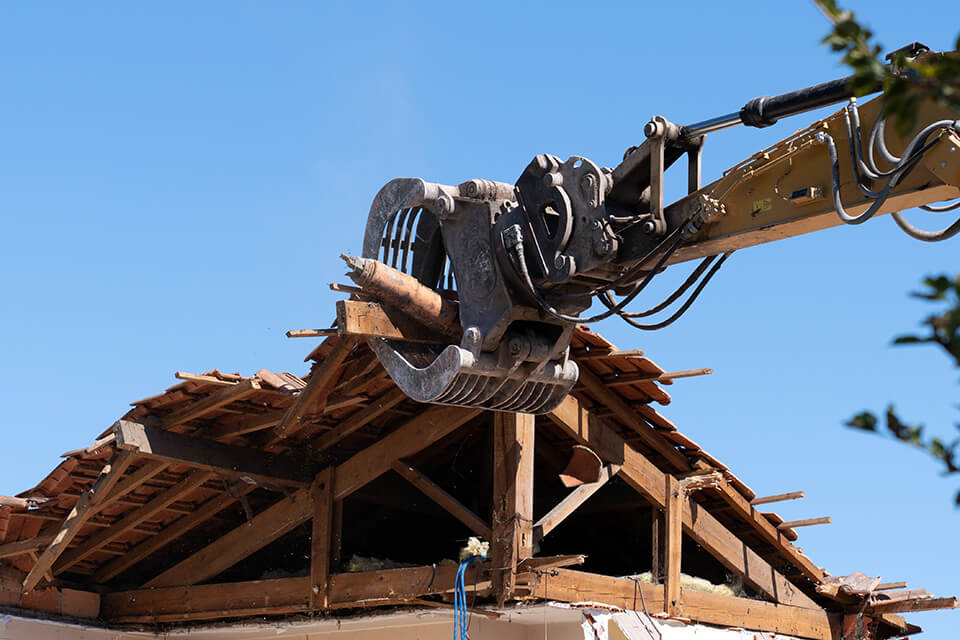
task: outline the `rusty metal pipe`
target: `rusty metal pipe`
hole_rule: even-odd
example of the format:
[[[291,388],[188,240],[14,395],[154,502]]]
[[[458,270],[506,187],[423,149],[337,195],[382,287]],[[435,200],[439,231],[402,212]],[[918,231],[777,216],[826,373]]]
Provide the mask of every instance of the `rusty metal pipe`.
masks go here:
[[[373,297],[383,304],[397,310],[427,328],[441,333],[445,338],[459,342],[462,332],[459,320],[459,304],[444,297],[414,277],[373,259],[340,255],[350,269],[347,275],[362,289],[364,294]]]

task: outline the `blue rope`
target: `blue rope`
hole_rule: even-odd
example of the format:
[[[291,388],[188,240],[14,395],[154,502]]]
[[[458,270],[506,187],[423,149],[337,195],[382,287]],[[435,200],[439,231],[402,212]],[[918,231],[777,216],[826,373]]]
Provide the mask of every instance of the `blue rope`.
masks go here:
[[[465,581],[465,574],[470,564],[482,556],[476,555],[472,555],[462,560],[458,568],[455,584],[455,594],[454,611],[455,615],[454,636],[454,640],[467,640],[467,617],[468,611],[466,598]]]

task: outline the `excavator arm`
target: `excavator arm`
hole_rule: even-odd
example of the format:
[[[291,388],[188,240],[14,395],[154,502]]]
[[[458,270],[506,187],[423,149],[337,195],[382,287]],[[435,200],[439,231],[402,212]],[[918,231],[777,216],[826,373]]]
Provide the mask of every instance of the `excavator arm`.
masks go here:
[[[380,190],[370,210],[361,257],[346,259],[362,296],[428,329],[429,339],[418,341],[370,335],[369,343],[397,385],[417,401],[480,407],[496,410],[541,413],[556,406],[577,381],[578,368],[568,355],[574,326],[617,315],[640,329],[661,329],[683,314],[733,250],[843,224],[857,224],[890,212],[904,231],[926,242],[945,239],[960,231],[960,220],[935,233],[918,230],[897,211],[920,206],[941,212],[960,207],[960,203],[938,206],[932,204],[960,197],[960,122],[945,107],[925,102],[918,110],[915,129],[902,136],[885,124],[879,98],[858,106],[847,88],[846,78],[778,96],[754,98],[736,113],[683,127],[657,116],[644,126],[645,142],[628,149],[618,166],[607,169],[581,157],[536,156],[514,184],[477,179],[451,187],[413,178],[394,179]],[[846,107],[743,161],[706,186],[700,185],[700,160],[706,135],[739,124],[763,128],[783,117],[849,99]],[[658,274],[673,264],[694,259],[702,261],[683,285],[664,301],[642,312],[626,310]],[[664,173],[686,155],[689,195],[664,206]],[[658,324],[642,320],[663,311],[685,296],[677,311]]]

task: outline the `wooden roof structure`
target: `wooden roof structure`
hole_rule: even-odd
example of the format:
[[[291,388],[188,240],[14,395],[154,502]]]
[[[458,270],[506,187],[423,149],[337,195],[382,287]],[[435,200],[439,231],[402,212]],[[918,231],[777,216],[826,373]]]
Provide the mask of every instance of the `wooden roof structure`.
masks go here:
[[[0,500],[0,606],[96,618],[107,624],[141,626],[255,616],[321,615],[371,607],[450,606],[457,564],[447,561],[470,534],[491,541],[490,560],[473,564],[467,577],[484,608],[538,600],[591,601],[668,617],[827,640],[847,637],[846,626],[882,639],[919,631],[898,613],[956,606],[958,602],[860,576],[833,578],[795,547],[796,527],[813,521],[789,523],[757,506],[802,495],[796,493],[760,498],[725,466],[683,433],[654,407],[671,403],[667,387],[677,378],[705,371],[667,373],[638,351],[620,351],[599,335],[579,326],[570,349],[582,372],[575,390],[550,414],[537,416],[414,403],[396,388],[362,338],[344,331],[328,337],[306,357],[312,368],[305,377],[262,370],[255,375],[176,373],[179,382],[159,395],[142,399],[88,447],[63,454],[65,459],[33,489]],[[604,465],[597,480],[568,490],[557,480],[576,444],[594,451]],[[681,588],[681,570],[719,583],[732,573],[744,586],[738,597]],[[357,571],[350,558],[381,558],[380,564]],[[647,570],[653,581],[627,578]]]

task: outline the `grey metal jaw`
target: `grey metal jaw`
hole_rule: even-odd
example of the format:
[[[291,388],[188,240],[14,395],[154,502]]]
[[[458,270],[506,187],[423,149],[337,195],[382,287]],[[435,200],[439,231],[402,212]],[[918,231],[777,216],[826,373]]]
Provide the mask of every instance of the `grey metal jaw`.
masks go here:
[[[434,184],[415,178],[400,178],[387,183],[376,196],[370,210],[364,240],[363,257],[377,259],[415,277],[434,288],[456,281],[461,305],[461,319],[472,316],[467,305],[497,305],[507,319],[523,320],[522,306],[513,300],[505,281],[494,261],[490,260],[485,270],[476,270],[476,256],[449,255],[448,251],[491,253],[490,233],[472,234],[468,242],[444,243],[436,231],[457,218],[458,203],[486,206],[484,199],[460,193],[461,188]],[[499,348],[495,351],[482,351],[480,342],[453,344],[444,347],[370,337],[368,343],[394,382],[411,398],[420,402],[475,407],[493,410],[543,414],[557,407],[578,380],[578,366],[567,357],[536,360],[509,357],[509,349]],[[483,278],[482,284],[496,291],[496,295],[484,297],[477,294],[476,278]],[[490,202],[499,201],[496,189],[490,188]],[[473,218],[476,230],[482,227],[479,218]],[[467,334],[481,335],[472,325]]]
[[[540,414],[548,412],[557,406],[569,392],[578,379],[579,370],[575,362],[568,360],[564,363],[550,361],[538,366],[534,363],[524,363],[512,370],[498,366],[496,355],[481,353],[477,358],[471,352],[456,345],[449,345],[426,367],[418,367],[410,363],[422,355],[423,345],[391,342],[378,338],[370,338],[369,344],[395,383],[411,398],[419,402],[478,407],[491,410]]]

